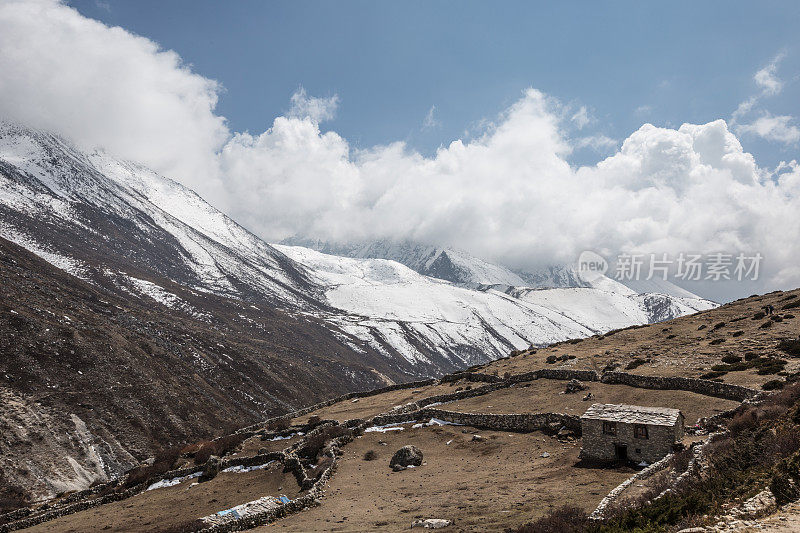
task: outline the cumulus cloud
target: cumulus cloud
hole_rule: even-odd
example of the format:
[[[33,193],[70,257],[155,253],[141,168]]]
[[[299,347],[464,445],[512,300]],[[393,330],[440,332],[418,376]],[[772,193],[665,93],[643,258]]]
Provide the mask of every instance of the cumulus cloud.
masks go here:
[[[75,10],[53,0],[5,0],[0,6],[0,116],[60,133],[87,147],[103,147],[124,157],[140,161],[184,181],[207,195],[216,193],[219,187],[215,153],[226,142],[228,134],[224,119],[214,113],[220,84],[192,72],[175,52],[163,50],[152,41],[84,17]]]
[[[304,88],[300,87],[291,97],[291,102],[292,106],[289,112],[289,116],[302,119],[307,118],[316,123],[320,123],[334,119],[339,102],[339,98],[337,94],[330,97],[318,97],[308,96]]]
[[[301,89],[291,98],[292,108],[261,134],[233,133],[214,111],[220,85],[192,72],[173,52],[163,51],[154,42],[85,18],[55,0],[9,1],[0,7],[0,115],[59,132],[86,146],[102,146],[123,157],[139,160],[193,188],[265,239],[276,241],[293,235],[338,241],[390,238],[456,247],[515,268],[574,261],[581,250],[592,249],[611,257],[621,251],[676,254],[689,251],[762,252],[766,288],[800,285],[800,216],[800,171],[793,161],[773,171],[759,167],[723,119],[702,125],[685,124],[676,129],[644,124],[599,164],[575,168],[568,162],[572,150],[583,145],[611,148],[614,141],[597,135],[569,136],[584,117],[535,89],[527,89],[505,112],[481,125],[481,131],[469,141],[455,140],[427,158],[400,142],[358,150],[336,132],[320,130],[320,122],[334,117],[339,97],[314,98]],[[793,135],[791,121],[772,116],[776,125],[765,130],[784,137]],[[757,80],[763,90],[773,90],[774,69]]]

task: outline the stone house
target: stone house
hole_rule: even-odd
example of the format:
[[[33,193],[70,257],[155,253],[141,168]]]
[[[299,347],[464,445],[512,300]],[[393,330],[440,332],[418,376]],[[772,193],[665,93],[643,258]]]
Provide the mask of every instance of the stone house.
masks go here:
[[[581,458],[602,461],[631,460],[638,463],[643,461],[650,463],[657,461],[672,451],[676,443],[681,442],[684,434],[684,416],[678,409],[609,404],[594,404],[581,416],[582,440]]]

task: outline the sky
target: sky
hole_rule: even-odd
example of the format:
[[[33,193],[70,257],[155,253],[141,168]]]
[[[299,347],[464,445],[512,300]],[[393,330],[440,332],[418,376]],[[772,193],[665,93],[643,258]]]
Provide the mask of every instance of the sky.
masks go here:
[[[294,235],[335,241],[402,239],[457,248],[518,269],[573,261],[586,249],[611,258],[621,253],[761,253],[764,257],[761,279],[755,285],[698,283],[697,290],[719,301],[747,295],[749,291],[800,286],[800,172],[796,160],[800,144],[798,2],[550,3],[512,2],[249,2],[73,0],[0,0],[0,117],[58,132],[87,149],[99,148],[142,163],[185,184],[263,238],[274,242]]]

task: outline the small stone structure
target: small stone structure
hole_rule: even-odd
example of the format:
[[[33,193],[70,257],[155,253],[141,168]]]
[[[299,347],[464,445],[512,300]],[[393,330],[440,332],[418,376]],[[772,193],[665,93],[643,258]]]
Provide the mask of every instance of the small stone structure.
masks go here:
[[[680,442],[684,434],[684,415],[677,409],[610,404],[593,404],[581,418],[581,425],[583,445],[580,458],[601,461],[630,460],[640,462],[654,463],[672,452],[675,444]]]

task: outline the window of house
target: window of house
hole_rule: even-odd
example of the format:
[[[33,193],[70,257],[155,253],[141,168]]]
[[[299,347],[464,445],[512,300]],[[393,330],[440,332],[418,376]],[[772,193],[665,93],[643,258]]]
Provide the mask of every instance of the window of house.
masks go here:
[[[612,435],[616,435],[617,433],[617,426],[616,422],[612,422],[604,421],[603,424],[603,433],[605,434]]]
[[[635,438],[646,439],[648,439],[648,435],[647,426],[643,425],[635,425],[634,428],[634,434]]]

